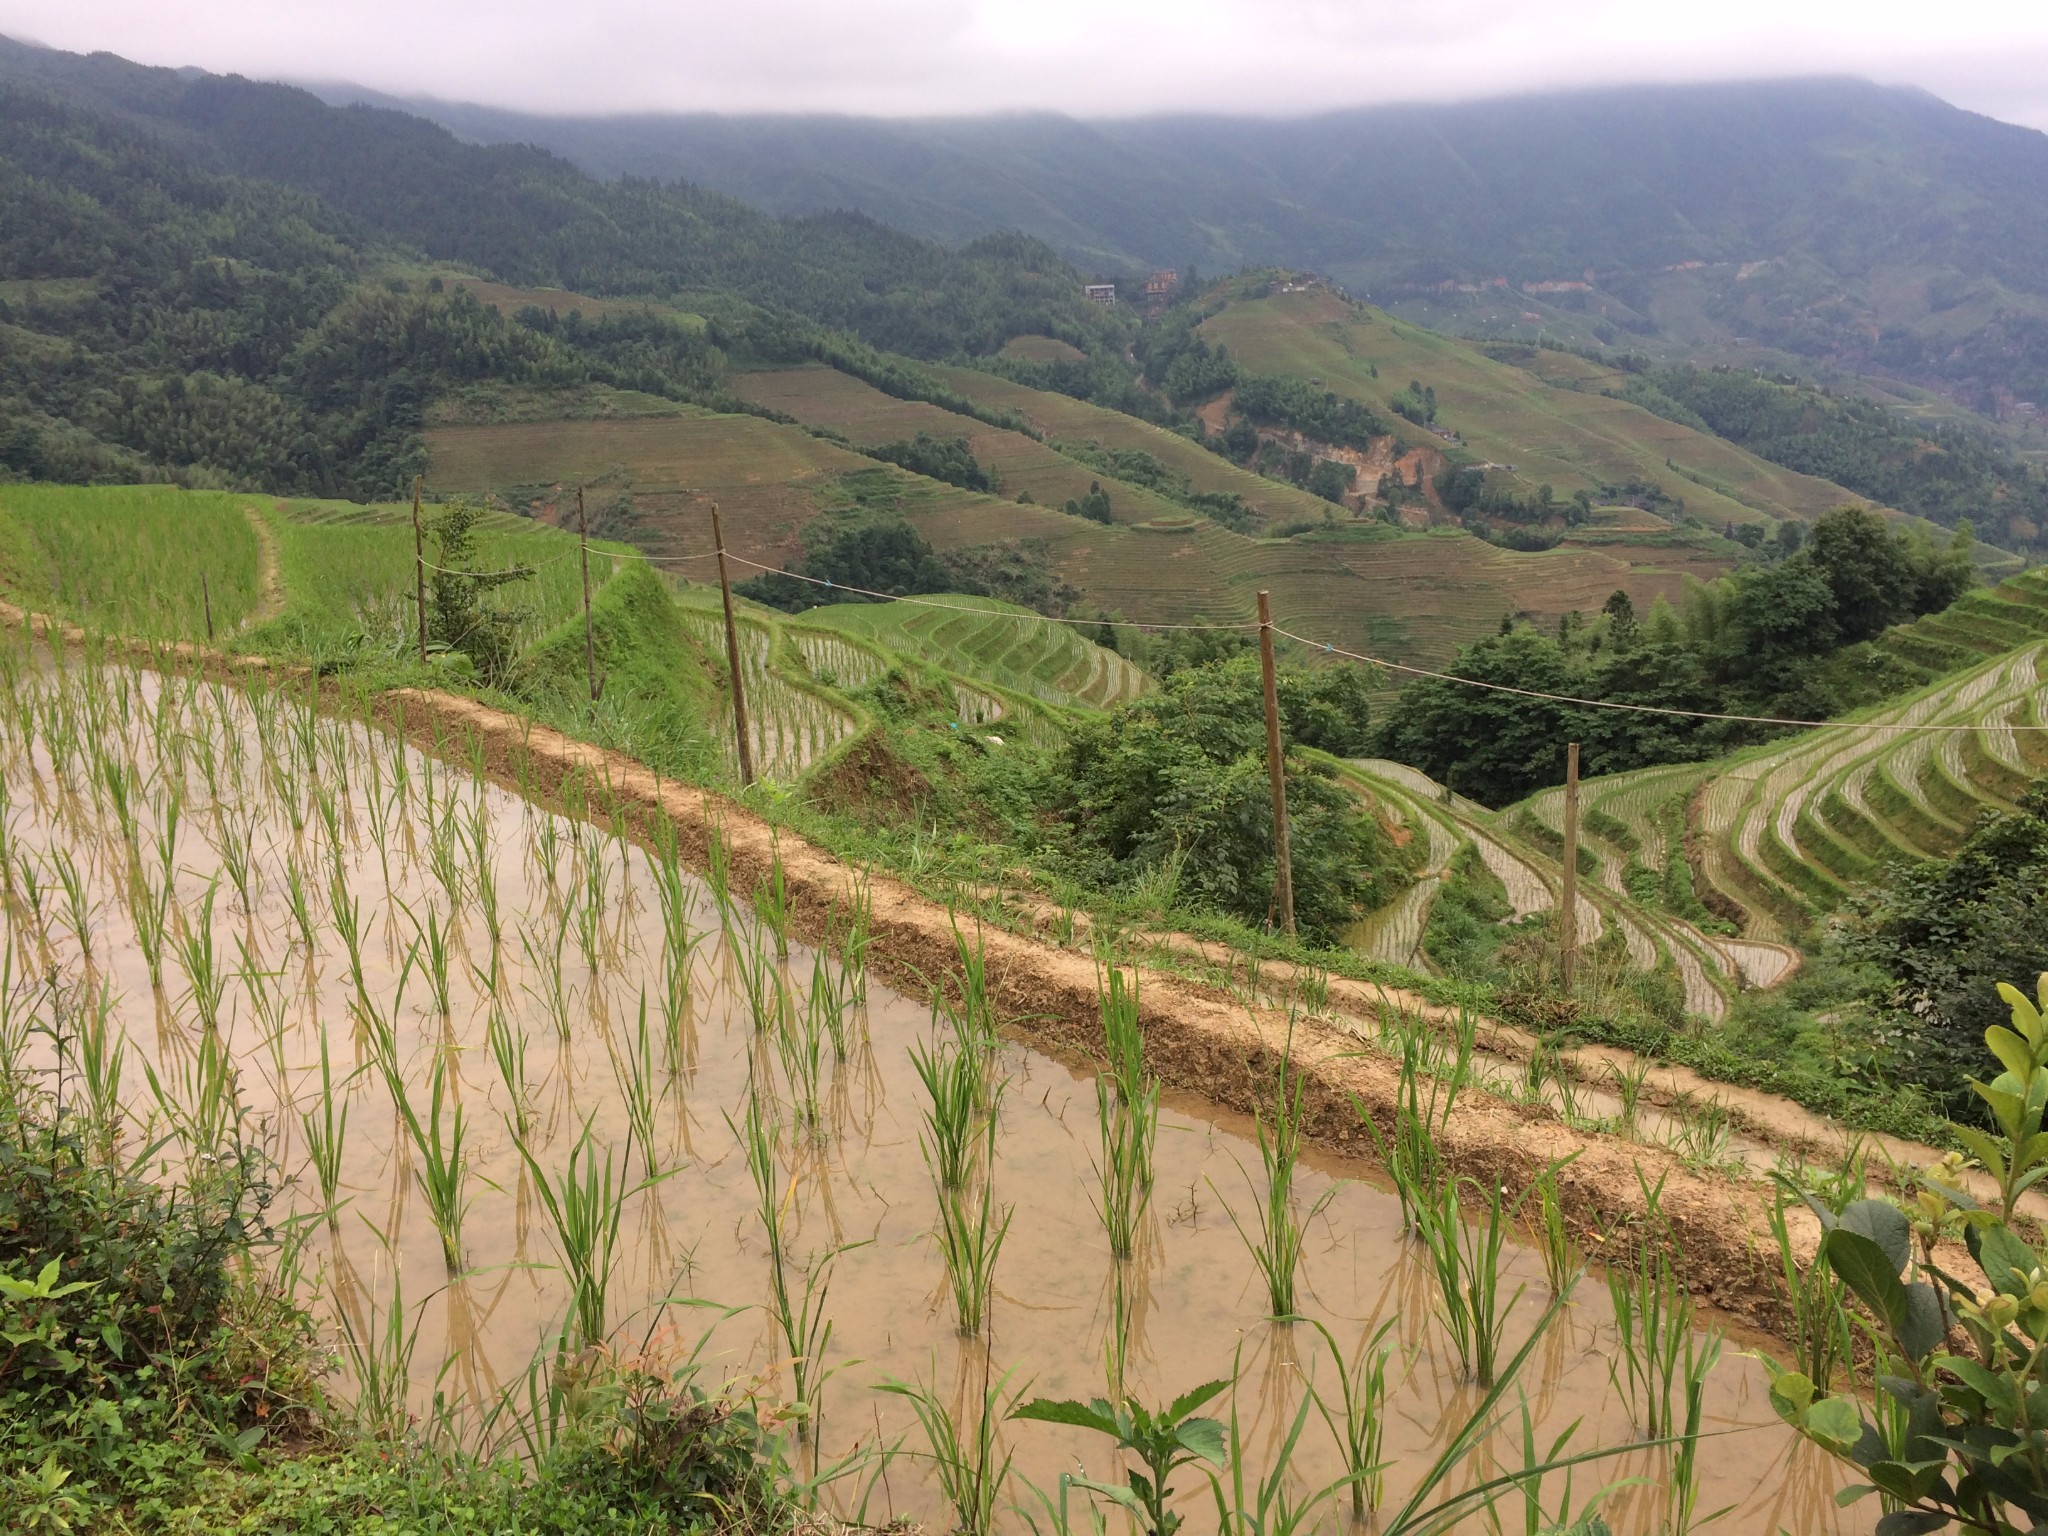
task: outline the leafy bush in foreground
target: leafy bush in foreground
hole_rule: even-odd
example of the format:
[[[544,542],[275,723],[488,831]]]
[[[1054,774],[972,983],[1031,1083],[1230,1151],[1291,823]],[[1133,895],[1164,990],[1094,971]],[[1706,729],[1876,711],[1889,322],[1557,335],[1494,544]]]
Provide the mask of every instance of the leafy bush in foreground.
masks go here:
[[[2048,1523],[2048,1428],[2041,1411],[2048,1394],[2048,1251],[2013,1228],[2017,1200],[2048,1176],[2048,973],[2040,975],[2034,1000],[2007,983],[1997,987],[2011,1021],[1985,1030],[1985,1042],[2004,1070],[1991,1082],[1971,1081],[1997,1133],[1959,1126],[1957,1134],[1998,1185],[1998,1200],[1982,1205],[1959,1188],[1960,1156],[1928,1174],[1910,1211],[1878,1198],[1854,1201],[1838,1214],[1814,1202],[1824,1233],[1817,1256],[1869,1312],[1862,1325],[1874,1347],[1878,1410],[1868,1418],[1856,1397],[1772,1363],[1771,1401],[1781,1417],[1816,1445],[1861,1469],[1865,1479],[1850,1495],[1881,1494],[1888,1510],[1878,1524],[1879,1536],[1912,1536],[1954,1527],[1991,1536],[2022,1536]],[[1936,1244],[1959,1233],[1980,1273],[1981,1283],[1948,1272]],[[1951,1351],[1959,1333],[1965,1350]]]

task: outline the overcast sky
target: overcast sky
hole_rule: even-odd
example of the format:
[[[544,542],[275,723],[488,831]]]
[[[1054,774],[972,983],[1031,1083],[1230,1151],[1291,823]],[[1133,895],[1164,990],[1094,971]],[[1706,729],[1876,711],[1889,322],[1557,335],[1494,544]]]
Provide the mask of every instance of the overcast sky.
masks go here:
[[[1095,118],[1182,108],[1273,114],[1400,100],[1443,100],[1573,85],[1846,72],[1920,86],[1974,110],[2048,130],[2048,0],[1707,0],[1145,0],[441,0],[0,0],[0,33],[74,50],[107,49],[139,61],[300,80],[346,81],[402,95],[474,101],[534,111],[829,111],[905,115],[1044,108]]]

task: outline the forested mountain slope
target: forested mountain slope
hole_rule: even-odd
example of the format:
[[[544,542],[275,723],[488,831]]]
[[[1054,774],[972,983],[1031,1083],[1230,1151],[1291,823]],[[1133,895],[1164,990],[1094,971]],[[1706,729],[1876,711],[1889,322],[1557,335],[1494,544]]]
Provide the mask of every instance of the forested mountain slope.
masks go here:
[[[1076,276],[1046,247],[1010,235],[956,253],[851,213],[778,220],[725,196],[686,185],[599,181],[546,151],[521,146],[475,147],[422,118],[388,110],[336,108],[297,88],[200,73],[144,68],[106,54],[82,57],[0,41],[0,78],[149,131],[193,170],[271,181],[312,193],[358,239],[380,238],[515,283],[665,299],[715,293],[792,311],[914,356],[994,350],[1018,331],[1040,331],[1092,347],[1120,335],[1119,321],[1082,298]]]
[[[1992,412],[2048,392],[2048,136],[1955,109],[1924,93],[1843,78],[1619,89],[1447,105],[1385,107],[1274,121],[1207,114],[1084,123],[1051,115],[916,121],[710,115],[552,119],[444,103],[409,104],[479,141],[540,143],[598,174],[685,177],[780,214],[855,208],[896,226],[959,243],[991,229],[1020,228],[1108,275],[1168,264],[1226,270],[1267,263],[1312,268],[1445,327],[1573,333],[1682,351],[1762,344],[1802,357],[1920,381]]]

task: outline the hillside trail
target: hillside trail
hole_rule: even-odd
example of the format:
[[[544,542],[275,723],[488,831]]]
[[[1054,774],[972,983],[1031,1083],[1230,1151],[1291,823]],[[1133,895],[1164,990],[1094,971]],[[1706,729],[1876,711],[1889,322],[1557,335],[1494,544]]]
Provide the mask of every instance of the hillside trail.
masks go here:
[[[982,946],[992,1001],[1011,1034],[1083,1071],[1100,1065],[1099,969],[1094,959],[1036,936],[969,920],[887,875],[859,870],[712,791],[664,779],[639,762],[462,695],[402,688],[379,696],[370,706],[378,722],[420,748],[466,768],[480,762],[494,782],[556,808],[601,806],[650,845],[666,820],[687,863],[706,869],[713,839],[723,842],[733,887],[747,890],[780,864],[797,936],[818,943],[864,893],[869,903],[870,968],[912,996],[953,975],[961,941]],[[1650,1191],[1658,1190],[1655,1233],[1684,1251],[1687,1289],[1740,1323],[1780,1335],[1789,1321],[1769,1218],[1774,1201],[1763,1181],[1692,1168],[1666,1148],[1563,1122],[1548,1106],[1506,1099],[1474,1085],[1461,1092],[1436,1129],[1435,1143],[1450,1169],[1476,1180],[1518,1189],[1554,1169],[1563,1208],[1585,1255],[1628,1248],[1650,1229]],[[1353,1164],[1352,1175],[1383,1180],[1373,1150],[1393,1129],[1403,1087],[1398,1061],[1363,1046],[1360,1016],[1307,1017],[1143,964],[1134,962],[1149,1061],[1167,1087],[1247,1115],[1269,1108],[1278,1064],[1287,1058],[1302,1092],[1303,1133]],[[155,648],[138,641],[128,648],[141,660],[174,656],[232,681],[305,676],[307,670],[185,643]],[[1456,1014],[1409,992],[1331,978],[1331,991],[1359,1009],[1400,1008],[1447,1027]],[[26,624],[58,645],[83,640],[83,632],[0,603],[0,621]],[[1796,1255],[1810,1261],[1820,1237],[1813,1215],[1796,1205],[1786,1213]],[[1183,935],[1175,947],[1219,958],[1226,950]],[[1494,1024],[1487,1038],[1512,1050],[1516,1033]],[[338,708],[341,691],[330,683],[322,696]],[[1933,1148],[1919,1148],[1921,1163],[1939,1159]],[[1968,1265],[1959,1247],[1944,1262]]]
[[[276,617],[283,612],[285,601],[280,556],[275,532],[262,512],[252,505],[243,508],[257,542],[259,558],[256,605],[238,627],[253,627]]]

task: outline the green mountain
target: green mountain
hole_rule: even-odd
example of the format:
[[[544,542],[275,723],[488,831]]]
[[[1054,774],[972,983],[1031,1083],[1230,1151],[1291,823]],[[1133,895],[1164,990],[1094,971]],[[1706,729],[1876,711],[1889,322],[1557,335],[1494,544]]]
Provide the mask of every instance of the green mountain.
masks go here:
[[[1044,246],[1019,236],[995,236],[958,253],[851,215],[784,221],[692,187],[600,182],[540,150],[466,147],[445,129],[397,112],[329,107],[304,91],[0,44],[0,473],[49,480],[163,480],[322,495],[389,496],[425,467],[425,409],[449,391],[484,381],[535,392],[606,388],[716,406],[735,405],[720,383],[733,358],[850,357],[864,339],[916,356],[991,351],[1022,330],[1106,352],[1120,351],[1130,324],[1082,298],[1079,277]],[[548,312],[550,297],[573,282],[616,301],[563,317]],[[465,281],[478,276],[529,300],[530,314],[480,301]]]
[[[1280,120],[1194,115],[1091,122],[1041,115],[916,121],[703,115],[548,118],[435,102],[408,103],[474,141],[544,145],[600,176],[683,177],[782,215],[848,208],[951,243],[1017,227],[1110,276],[1167,264],[1212,270],[1275,264],[1316,270],[1430,325],[1482,334],[1556,334],[1677,354],[1772,352],[1931,388],[1993,415],[2048,395],[2048,136],[1956,109],[1924,93],[1841,78],[1714,85],[1619,89],[1436,106],[1389,107]]]
[[[916,357],[993,350],[1018,332],[1045,332],[1087,347],[1117,338],[1119,322],[1082,298],[1077,278],[1048,247],[1009,234],[953,251],[850,213],[783,219],[690,185],[598,180],[552,154],[526,146],[476,147],[416,115],[372,108],[336,108],[295,87],[134,65],[108,54],[78,56],[0,40],[0,83],[140,130],[191,174],[257,179],[319,198],[315,220],[360,242],[389,243],[514,284],[670,300],[717,294],[789,311]],[[32,178],[43,168],[17,152],[15,168]]]

